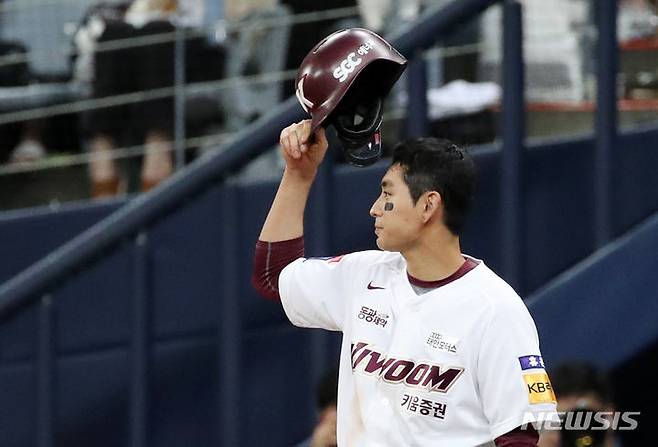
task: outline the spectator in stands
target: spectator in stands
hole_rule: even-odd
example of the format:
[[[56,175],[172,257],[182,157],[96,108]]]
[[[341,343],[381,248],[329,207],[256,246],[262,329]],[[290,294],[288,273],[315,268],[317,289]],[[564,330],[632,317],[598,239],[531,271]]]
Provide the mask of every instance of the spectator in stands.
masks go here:
[[[174,84],[175,44],[173,34],[177,26],[200,26],[203,19],[202,0],[134,0],[128,5],[107,4],[100,8],[79,32],[76,40],[87,47],[79,52],[83,61],[91,46],[92,57],[85,58],[93,65],[86,70],[90,77],[92,98],[98,99],[140,91],[148,97],[129,104],[93,109],[84,118],[84,131],[92,157],[90,172],[93,198],[115,196],[124,182],[111,153],[117,146],[132,146],[144,143],[145,147],[140,177],[142,191],[149,190],[171,175],[173,168],[172,156],[173,96],[165,90]],[[220,77],[223,62],[217,54],[217,60],[196,55],[193,48],[188,49],[190,41],[186,41],[188,61],[186,78],[189,82]],[[135,45],[135,38],[155,40],[147,45]],[[78,69],[78,73],[84,77],[85,69]],[[160,93],[149,98],[153,90]],[[198,44],[206,39],[194,39]]]
[[[224,0],[226,60],[225,76],[231,80],[227,87],[219,92],[220,104],[225,116],[223,130],[228,133],[240,131],[252,122],[275,109],[284,99],[281,76],[285,68],[286,58],[289,53],[291,23],[293,19],[291,9],[277,0]],[[259,182],[279,176],[283,169],[283,161],[275,145],[251,162],[237,174],[236,179],[241,183]]]
[[[91,70],[91,92],[93,98],[100,99],[117,95],[173,85],[173,69],[159,70],[173,58],[172,42],[168,41],[147,47],[131,45],[130,39],[151,34],[172,32],[173,25],[167,18],[177,10],[174,1],[147,2],[136,0],[129,5],[107,6],[99,11],[88,23],[89,33],[95,35]],[[173,107],[171,98],[162,98],[155,101],[145,101],[126,105],[93,109],[83,118],[85,134],[92,157],[90,164],[90,175],[93,198],[112,196],[120,192],[121,176],[111,153],[118,146],[132,146],[144,141],[145,149],[141,177],[143,190],[152,187],[170,175],[173,170],[171,156],[171,134]],[[107,49],[113,42],[117,44],[117,48]],[[141,27],[135,27],[132,23],[139,23]],[[114,42],[126,39],[126,42]]]
[[[358,4],[361,17],[366,27],[384,36],[397,32],[403,26],[417,19],[428,8],[442,7],[448,5],[453,0],[359,0]],[[475,83],[478,79],[477,70],[478,56],[477,52],[466,52],[462,54],[443,58],[441,70],[444,83],[459,79]],[[477,44],[480,38],[480,19],[476,18],[455,29],[441,44],[450,47]]]
[[[311,436],[306,440],[295,447],[337,447],[337,442],[336,431],[338,372],[335,368],[325,375],[318,384],[316,391],[316,406],[318,413],[318,421]]]
[[[570,412],[579,410],[594,411],[604,411],[609,412],[614,411],[613,404],[612,388],[608,377],[593,365],[585,362],[571,362],[560,365],[551,372],[550,377],[557,399],[557,412]],[[557,431],[549,430],[542,433],[539,443],[539,447],[576,447],[580,446],[601,447],[621,447],[619,441],[615,439],[613,431]],[[583,437],[587,437],[586,443],[583,442]]]
[[[237,22],[252,13],[271,8],[278,4],[278,0],[224,0],[224,18],[230,22]]]
[[[654,36],[658,30],[656,26],[656,13],[655,6],[652,6],[648,0],[623,0],[619,2],[618,29],[618,38],[620,42],[624,42],[647,37]]]
[[[11,163],[20,163],[36,161],[46,156],[46,150],[42,137],[44,122],[38,119],[17,123],[12,123],[8,125],[3,125],[0,131],[2,136],[2,144],[0,144],[0,163],[7,161]],[[28,62],[28,49],[26,45],[18,41],[1,39],[0,44],[0,88],[25,87],[34,82],[35,78]],[[0,0],[0,8],[2,3]]]
[[[45,157],[47,152],[42,139],[42,135],[43,121],[39,120],[31,120],[21,124],[20,140],[10,153],[9,158],[9,163],[25,163],[37,161]]]

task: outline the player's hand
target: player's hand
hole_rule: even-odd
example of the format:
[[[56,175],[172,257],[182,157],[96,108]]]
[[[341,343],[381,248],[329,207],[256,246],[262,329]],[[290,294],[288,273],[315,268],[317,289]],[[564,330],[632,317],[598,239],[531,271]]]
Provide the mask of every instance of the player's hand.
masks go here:
[[[321,127],[317,129],[313,135],[311,135],[311,120],[304,120],[287,127],[280,133],[280,143],[283,157],[286,163],[286,169],[294,172],[304,178],[311,179],[315,176],[316,172],[326,153],[328,146],[325,130]]]

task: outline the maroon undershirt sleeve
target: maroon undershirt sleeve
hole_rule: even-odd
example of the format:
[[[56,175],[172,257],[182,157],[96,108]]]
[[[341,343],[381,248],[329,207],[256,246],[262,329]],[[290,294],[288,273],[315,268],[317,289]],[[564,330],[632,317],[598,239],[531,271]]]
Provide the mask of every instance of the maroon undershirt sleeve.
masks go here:
[[[540,436],[533,426],[529,426],[525,430],[519,427],[495,439],[495,445],[498,447],[536,447]]]
[[[276,300],[280,300],[278,285],[279,275],[285,266],[297,259],[304,256],[304,241],[303,236],[298,238],[284,241],[274,242],[267,242],[259,240],[256,245],[254,259],[252,275],[252,285],[260,295],[268,299]]]

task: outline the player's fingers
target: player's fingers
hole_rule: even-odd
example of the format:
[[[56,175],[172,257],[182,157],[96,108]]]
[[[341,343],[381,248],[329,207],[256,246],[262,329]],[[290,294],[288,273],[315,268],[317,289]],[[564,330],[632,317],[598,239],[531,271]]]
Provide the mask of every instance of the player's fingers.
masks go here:
[[[312,134],[311,129],[311,120],[305,120],[300,123],[301,125],[299,129],[298,136],[302,150],[304,152],[307,150],[310,143]]]
[[[279,143],[283,152],[287,153],[288,137],[288,128],[284,128],[281,132],[280,135]]]
[[[281,150],[284,154],[286,151],[284,140],[286,135],[286,129],[283,129],[280,134],[279,141],[279,145],[281,149]]]
[[[315,136],[315,143],[322,147],[328,146],[328,143],[325,130],[325,129],[321,126],[316,129],[314,134]]]
[[[299,139],[296,129],[294,129],[289,133],[289,137],[291,152],[293,154],[294,158],[299,158],[301,155],[301,151]]]
[[[290,134],[290,126],[281,132],[280,139],[280,143],[282,150],[286,156],[290,158],[294,158],[294,153],[293,155],[292,147],[289,136]]]
[[[308,149],[307,138],[304,134],[303,131],[298,129],[294,134],[297,140],[298,146],[301,153],[305,153]]]

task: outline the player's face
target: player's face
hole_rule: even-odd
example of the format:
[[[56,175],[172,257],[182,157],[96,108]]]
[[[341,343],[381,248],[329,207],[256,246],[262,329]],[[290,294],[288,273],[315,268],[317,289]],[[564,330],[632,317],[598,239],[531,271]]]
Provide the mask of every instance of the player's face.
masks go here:
[[[417,242],[422,224],[419,211],[419,207],[414,205],[409,189],[404,179],[404,173],[400,165],[392,165],[381,181],[381,193],[370,209],[370,215],[375,218],[375,233],[377,237],[377,245],[381,250],[403,252],[412,247]]]

